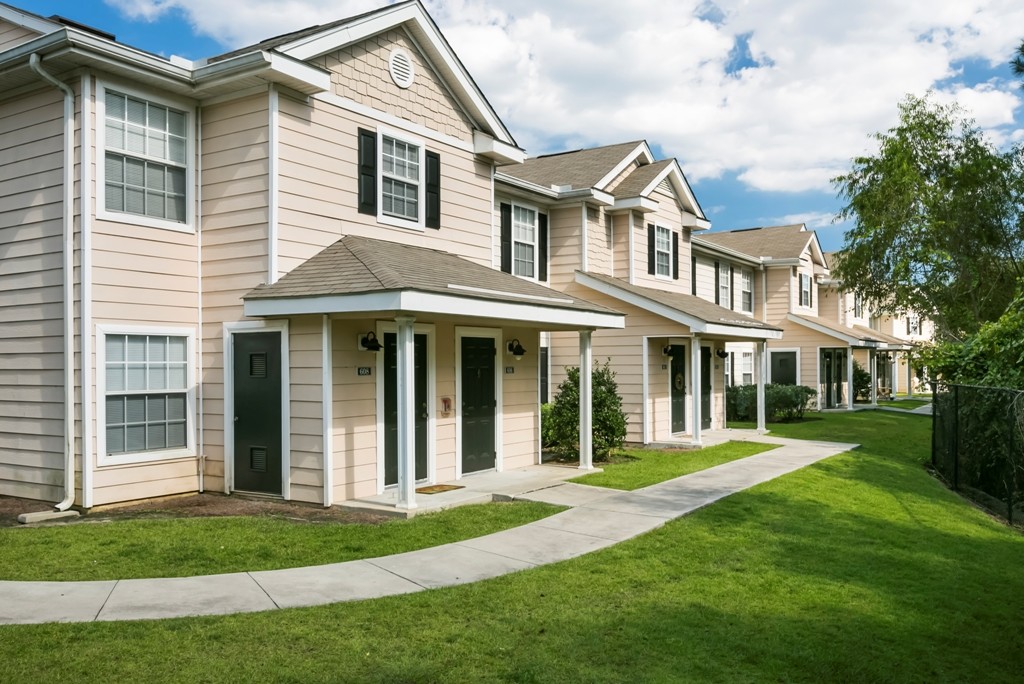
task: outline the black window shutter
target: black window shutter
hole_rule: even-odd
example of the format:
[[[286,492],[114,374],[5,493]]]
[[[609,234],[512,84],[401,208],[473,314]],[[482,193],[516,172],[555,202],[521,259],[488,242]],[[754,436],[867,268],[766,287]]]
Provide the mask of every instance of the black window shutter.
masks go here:
[[[735,310],[734,282],[734,268],[731,264],[729,267],[729,274],[730,284],[729,288],[730,298],[729,308]]]
[[[512,210],[511,204],[501,203],[500,208],[501,248],[501,271],[508,273],[512,273]]]
[[[426,151],[425,156],[426,167],[425,180],[426,189],[425,196],[425,224],[427,228],[440,229],[440,185],[441,181],[440,156],[438,152]]]
[[[691,294],[695,296],[697,295],[697,259],[694,255],[691,258]]]
[[[721,304],[720,298],[720,265],[718,261],[714,261],[714,282],[715,302],[716,306]]]
[[[673,279],[678,280],[679,278],[678,239],[678,233],[672,232],[672,275]]]
[[[906,320],[906,334],[909,335],[911,334],[911,324],[909,314]]]
[[[376,215],[377,211],[376,200],[377,196],[376,189],[376,133],[365,129],[358,129],[358,213]]]
[[[655,234],[656,230],[654,224],[648,224],[648,272],[651,276],[656,274],[656,249],[655,244],[656,239]]]
[[[538,279],[541,281],[547,281],[548,277],[548,215],[538,213],[538,244],[537,248],[538,256]]]

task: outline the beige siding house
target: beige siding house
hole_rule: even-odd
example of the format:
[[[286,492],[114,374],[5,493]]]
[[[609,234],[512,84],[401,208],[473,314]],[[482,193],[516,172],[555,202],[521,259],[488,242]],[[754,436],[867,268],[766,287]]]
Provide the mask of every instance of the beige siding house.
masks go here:
[[[496,165],[520,163],[525,156],[419,3],[415,0],[269,40],[199,62],[153,55],[117,42],[108,34],[0,6],[0,421],[0,494],[86,507],[194,491],[248,492],[325,505],[367,497],[414,509],[415,487],[539,462],[538,370],[541,333],[571,334],[589,351],[590,331],[624,326],[621,312],[548,286],[549,279],[504,273],[494,257],[500,249],[492,190]]]
[[[751,316],[754,298],[753,259],[738,256],[735,269],[730,262],[705,268],[700,255],[690,249],[693,235],[710,227],[676,160],[656,160],[646,142],[640,141],[534,158],[498,168],[493,210],[499,248],[494,264],[506,272],[549,285],[571,297],[580,297],[626,313],[626,327],[593,332],[593,362],[611,362],[628,417],[628,441],[645,444],[679,442],[700,444],[702,431],[721,429],[725,424],[726,347],[736,341],[763,347],[765,341],[781,338],[781,330]],[[587,365],[572,335],[552,331],[542,337],[549,359],[542,399],[550,400],[568,365]],[[715,275],[721,275],[724,295],[716,296]]]

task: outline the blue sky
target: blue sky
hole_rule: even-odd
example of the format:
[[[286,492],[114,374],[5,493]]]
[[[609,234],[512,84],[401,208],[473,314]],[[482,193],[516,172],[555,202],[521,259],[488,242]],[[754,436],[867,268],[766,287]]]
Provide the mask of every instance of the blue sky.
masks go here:
[[[852,156],[872,151],[870,134],[894,125],[898,100],[908,93],[933,91],[935,99],[962,104],[1000,147],[1024,141],[1024,95],[1006,65],[1024,35],[1024,4],[1016,0],[950,0],[918,3],[875,0],[839,4],[817,0],[630,0],[425,0],[425,5],[509,128],[530,155],[644,138],[660,156],[677,156],[715,230],[803,221],[816,230],[827,251],[841,247],[844,226],[831,223],[840,205],[828,180],[846,169]],[[379,7],[379,0],[4,0],[43,16],[58,14],[115,34],[122,42],[157,53],[199,59],[270,36]]]

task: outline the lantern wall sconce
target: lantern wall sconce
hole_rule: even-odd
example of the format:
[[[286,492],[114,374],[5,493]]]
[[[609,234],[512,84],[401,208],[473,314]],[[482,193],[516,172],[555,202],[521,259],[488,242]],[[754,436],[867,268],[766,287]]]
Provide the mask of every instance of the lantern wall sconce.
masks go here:
[[[376,336],[375,332],[370,331],[363,335],[359,341],[360,349],[366,351],[377,352],[381,350],[382,346]]]
[[[526,352],[517,337],[509,342],[507,346],[508,353],[510,353],[517,362],[522,359]]]

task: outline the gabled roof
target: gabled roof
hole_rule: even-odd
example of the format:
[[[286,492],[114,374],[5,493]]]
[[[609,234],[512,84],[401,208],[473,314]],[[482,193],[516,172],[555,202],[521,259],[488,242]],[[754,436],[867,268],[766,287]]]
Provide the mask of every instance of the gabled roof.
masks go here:
[[[744,314],[730,310],[695,296],[635,285],[621,279],[596,273],[576,271],[576,279],[578,283],[602,293],[687,326],[694,332],[757,339],[782,339],[782,330]]]
[[[848,327],[814,316],[800,315],[789,313],[788,320],[809,329],[829,336],[849,346],[863,348],[896,349],[909,349],[910,345],[899,339],[859,325]]]
[[[388,241],[347,235],[297,267],[273,284],[259,286],[244,296],[246,315],[290,315],[304,313],[336,313],[402,311],[469,316],[473,300],[479,302],[479,317],[549,323],[559,330],[582,326],[603,327],[623,327],[623,314],[442,251]]]
[[[818,263],[824,262],[821,250],[814,231],[807,230],[805,224],[790,224],[790,225],[750,228],[727,231],[707,233],[694,240],[731,249],[755,257],[765,257],[769,259],[799,259],[810,245],[813,259]]]
[[[618,165],[645,144],[642,140],[607,146],[550,154],[527,159],[522,164],[499,167],[499,171],[514,177],[543,187],[562,186],[570,186],[574,189],[598,187],[599,183]]]
[[[660,181],[659,175],[673,164],[674,160],[668,159],[640,166],[634,170],[613,189],[612,194],[617,198],[636,197],[650,192],[650,186]]]

